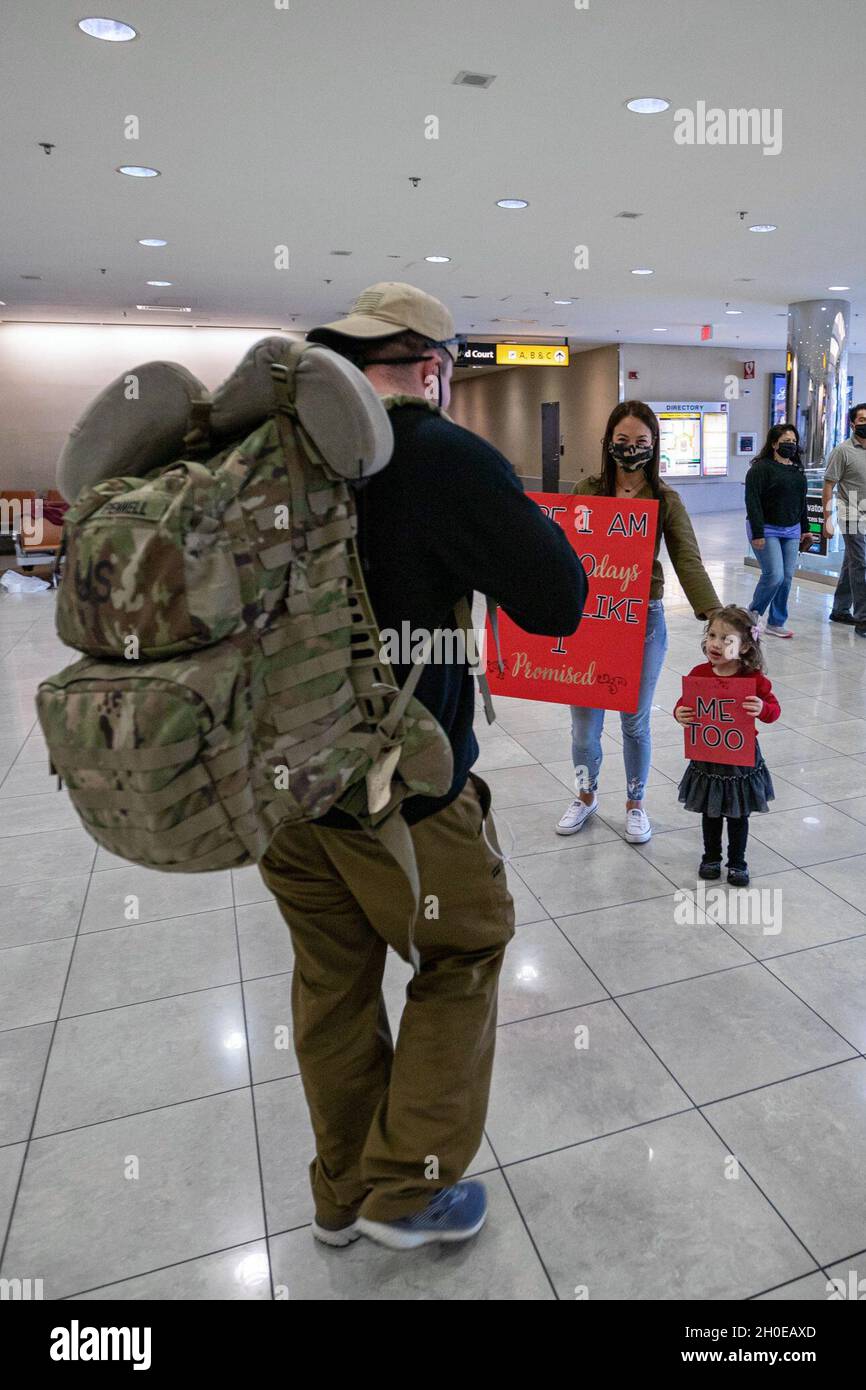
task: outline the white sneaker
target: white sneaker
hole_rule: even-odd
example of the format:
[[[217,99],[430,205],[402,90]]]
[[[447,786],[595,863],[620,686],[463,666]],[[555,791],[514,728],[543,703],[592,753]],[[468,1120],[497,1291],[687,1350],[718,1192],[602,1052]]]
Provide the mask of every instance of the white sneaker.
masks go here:
[[[558,822],[555,828],[557,834],[564,835],[574,834],[582,829],[588,818],[598,810],[598,800],[596,796],[591,804],[586,804],[580,799],[575,799]]]
[[[651,838],[652,832],[651,822],[643,809],[639,808],[627,809],[625,836],[626,840],[632,843],[645,843]]]
[[[789,639],[793,637],[793,631],[779,627],[768,625],[764,629],[765,634],[773,636],[778,638]]]

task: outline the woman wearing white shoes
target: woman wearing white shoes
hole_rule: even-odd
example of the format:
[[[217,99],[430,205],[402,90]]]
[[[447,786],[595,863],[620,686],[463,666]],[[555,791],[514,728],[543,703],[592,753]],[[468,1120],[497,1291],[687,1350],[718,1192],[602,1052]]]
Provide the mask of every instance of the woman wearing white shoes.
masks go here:
[[[602,445],[601,475],[579,481],[573,490],[577,494],[659,501],[659,506],[644,652],[637,712],[620,714],[626,779],[625,838],[634,844],[649,841],[653,829],[643,804],[651,760],[650,716],[655,689],[667,649],[667,634],[662,599],[664,587],[663,571],[658,556],[663,537],[670,559],[696,617],[703,621],[721,603],[704,568],[692,526],[679,494],[659,478],[659,423],[653,411],[642,401],[627,401],[615,407],[607,423]],[[598,808],[597,789],[602,757],[601,740],[605,710],[572,706],[572,750],[577,796],[560,819],[555,829],[560,836],[578,833]]]
[[[793,633],[786,627],[788,614],[787,603],[800,546],[810,538],[806,506],[807,482],[800,457],[798,432],[793,425],[782,423],[771,427],[762,451],[752,461],[746,477],[745,492],[748,537],[762,572],[749,607],[760,616],[769,608],[765,634],[784,639],[792,639]]]

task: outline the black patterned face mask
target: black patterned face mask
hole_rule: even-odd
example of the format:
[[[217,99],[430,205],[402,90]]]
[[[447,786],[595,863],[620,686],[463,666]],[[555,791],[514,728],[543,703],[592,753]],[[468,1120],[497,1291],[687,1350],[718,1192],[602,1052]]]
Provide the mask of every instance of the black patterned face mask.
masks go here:
[[[641,447],[633,445],[625,445],[611,442],[608,447],[609,454],[619,466],[626,472],[635,472],[645,467],[652,460],[654,451],[653,446]]]

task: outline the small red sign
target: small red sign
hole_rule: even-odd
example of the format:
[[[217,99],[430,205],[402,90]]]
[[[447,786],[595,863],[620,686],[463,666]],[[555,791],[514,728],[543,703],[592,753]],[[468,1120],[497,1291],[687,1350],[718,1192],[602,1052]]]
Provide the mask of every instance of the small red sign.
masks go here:
[[[701,341],[707,341],[712,339],[713,333],[712,324],[702,325],[700,332]]]
[[[589,591],[580,625],[572,636],[558,638],[524,632],[502,612],[500,616],[500,643],[505,671],[499,672],[489,624],[486,638],[487,672],[493,694],[557,703],[632,712],[637,711],[644,647],[647,613],[659,504],[656,500],[634,501],[597,496],[531,492],[529,496],[564,529],[588,576]]]
[[[754,360],[744,362],[744,380],[755,380],[755,367],[756,365]]]
[[[755,679],[699,677],[684,676],[683,681],[683,703],[695,711],[697,722],[684,726],[685,744],[684,749],[686,759],[741,766],[754,766],[756,753],[755,716],[745,713],[742,701],[756,694]]]

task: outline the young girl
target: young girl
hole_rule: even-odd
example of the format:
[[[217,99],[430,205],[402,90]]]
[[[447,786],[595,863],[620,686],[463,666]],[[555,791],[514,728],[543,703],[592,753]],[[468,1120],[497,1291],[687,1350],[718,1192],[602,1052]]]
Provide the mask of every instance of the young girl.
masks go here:
[[[728,882],[737,887],[749,885],[749,873],[745,857],[750,812],[768,812],[768,801],[774,799],[773,783],[757,743],[754,766],[740,766],[692,760],[679,785],[679,799],[688,809],[702,814],[704,851],[698,874],[704,880],[720,879],[721,872],[723,818],[728,821]],[[782,711],[766,676],[757,615],[737,606],[727,606],[713,613],[701,645],[708,660],[692,669],[690,677],[755,678],[757,693],[742,700],[744,711],[768,724],[776,720]],[[681,726],[695,722],[695,710],[679,701],[673,712]]]

